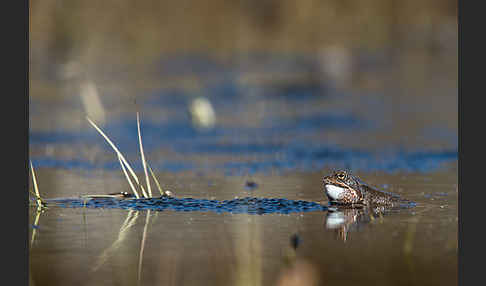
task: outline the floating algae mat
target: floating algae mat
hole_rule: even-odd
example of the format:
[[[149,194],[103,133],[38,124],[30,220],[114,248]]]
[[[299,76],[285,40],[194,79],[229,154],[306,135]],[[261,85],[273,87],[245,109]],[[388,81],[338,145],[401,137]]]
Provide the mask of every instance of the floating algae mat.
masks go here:
[[[102,198],[88,199],[68,198],[70,199],[54,199],[46,200],[47,205],[53,205],[70,208],[117,208],[139,210],[149,210],[162,211],[166,210],[183,211],[195,211],[223,213],[224,212],[235,213],[262,214],[279,213],[283,214],[316,211],[327,211],[327,207],[323,206],[318,203],[300,200],[292,200],[281,198],[257,198],[253,197],[237,198],[230,200],[215,200],[188,198],[179,198],[162,196],[158,198],[134,199]]]

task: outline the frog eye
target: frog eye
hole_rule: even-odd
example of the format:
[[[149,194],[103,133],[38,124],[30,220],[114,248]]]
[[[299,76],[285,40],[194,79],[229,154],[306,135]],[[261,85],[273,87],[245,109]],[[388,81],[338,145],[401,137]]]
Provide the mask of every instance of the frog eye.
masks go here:
[[[337,174],[338,179],[343,180],[346,178],[346,174],[343,172],[341,172]]]

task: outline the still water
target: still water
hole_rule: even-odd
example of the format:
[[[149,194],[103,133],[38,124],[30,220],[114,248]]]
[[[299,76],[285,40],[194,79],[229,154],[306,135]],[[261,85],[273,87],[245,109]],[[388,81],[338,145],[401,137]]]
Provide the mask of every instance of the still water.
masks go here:
[[[69,285],[329,285],[338,283],[344,285],[454,285],[457,279],[457,177],[453,167],[450,171],[441,171],[425,174],[407,174],[359,173],[360,177],[372,185],[385,185],[386,189],[416,202],[416,208],[398,210],[381,216],[370,216],[361,212],[318,211],[284,214],[254,214],[202,211],[165,211],[50,207],[39,214],[35,208],[31,208],[31,230],[30,273],[32,284]],[[176,178],[166,179],[169,185],[178,185],[177,196],[199,198],[228,199],[248,196],[313,201],[327,203],[322,191],[320,173],[300,173],[283,176],[257,175],[250,177],[259,186],[251,191],[244,187],[248,177],[201,176],[181,173]],[[73,187],[89,179],[94,184],[105,181],[106,173],[103,178],[86,178],[82,176],[70,178]],[[58,176],[55,171],[47,170],[39,173],[39,177]],[[107,192],[117,189],[101,183],[99,187]],[[126,183],[121,179],[113,185]],[[48,198],[48,186],[44,186]]]
[[[420,87],[391,64],[375,74],[367,71],[368,80],[383,89],[341,88],[319,78],[314,58],[261,55],[224,63],[208,59],[197,61],[201,68],[194,70],[194,58],[184,61],[176,57],[157,64],[165,68],[140,75],[144,88],[114,75],[111,80],[89,74],[94,79],[67,80],[44,78],[48,73],[39,73],[32,90],[43,90],[30,96],[29,148],[41,194],[47,199],[106,194],[130,190],[113,150],[85,119],[86,114],[96,121],[126,157],[140,178],[144,178],[137,137],[136,111],[141,113],[141,127],[145,154],[163,187],[177,197],[221,201],[247,197],[301,201],[320,204],[325,207],[287,213],[277,212],[224,211],[175,209],[68,208],[52,205],[39,213],[34,206],[29,209],[30,277],[32,285],[413,285],[457,285],[457,180],[457,81],[452,69],[446,74],[431,71]],[[347,168],[370,185],[416,202],[416,207],[390,211],[381,214],[368,211],[327,209],[321,177],[338,168]],[[197,98],[204,98],[210,107],[200,116]],[[416,72],[421,67],[414,64],[407,67]]]

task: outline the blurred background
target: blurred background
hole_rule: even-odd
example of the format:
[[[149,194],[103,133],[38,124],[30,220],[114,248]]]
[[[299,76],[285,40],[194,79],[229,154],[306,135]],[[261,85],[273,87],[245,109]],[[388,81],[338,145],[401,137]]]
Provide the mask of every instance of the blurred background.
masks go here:
[[[235,170],[266,165],[277,168],[324,167],[323,152],[339,153],[345,157],[327,156],[337,164],[346,160],[348,167],[379,167],[376,161],[357,158],[354,153],[377,148],[389,150],[398,158],[397,149],[436,150],[454,150],[457,146],[457,36],[456,1],[369,1],[362,3],[351,1],[212,1],[102,1],[35,1],[31,2],[30,114],[31,156],[59,165],[81,164],[98,167],[107,162],[101,159],[108,149],[94,150],[104,144],[85,119],[86,114],[102,126],[108,124],[105,130],[127,152],[136,151],[135,111],[141,112],[143,134],[153,163],[162,169],[177,165],[182,169],[203,169],[213,162],[236,164]],[[418,169],[410,162],[401,164],[400,168]],[[259,159],[261,154],[271,158]]]
[[[201,276],[217,285],[252,285],[267,284],[292,285],[293,274],[306,273],[308,283],[374,284],[446,284],[455,281],[457,223],[458,61],[457,0],[384,0],[352,1],[348,0],[140,1],[43,0],[30,2],[29,143],[30,157],[36,169],[41,193],[48,197],[67,197],[129,190],[115,155],[109,146],[87,121],[86,115],[95,121],[115,143],[138,173],[143,174],[138,147],[136,112],[140,112],[142,135],[146,157],[155,170],[163,186],[179,196],[225,199],[246,196],[284,197],[292,199],[324,200],[320,176],[336,168],[349,168],[371,183],[419,201],[450,207],[423,213],[420,218],[391,220],[378,231],[362,234],[350,249],[324,235],[323,216],[312,214],[305,224],[300,216],[282,218],[278,216],[231,216],[228,227],[228,216],[160,213],[161,219],[176,232],[167,233],[163,225],[153,223],[161,240],[169,237],[165,245],[159,243],[147,267],[154,269],[145,281],[196,285]],[[44,226],[44,241],[41,226],[32,255],[32,280],[38,282],[78,283],[81,272],[96,254],[116,240],[116,233],[127,212],[86,213],[51,210]],[[124,272],[124,261],[136,259],[128,254],[138,253],[138,239],[132,239],[134,247],[118,252],[124,255],[93,277],[91,283],[132,284],[135,272]],[[285,271],[280,266],[281,247],[297,229],[302,232],[306,259]],[[415,231],[423,236],[413,249],[405,253],[395,247],[397,237],[413,237]],[[333,264],[317,254],[315,249],[344,258]],[[374,273],[359,261],[372,261],[386,272]],[[78,236],[81,229],[99,231],[97,243],[85,231],[83,240]],[[197,274],[184,280],[178,271],[194,267]],[[223,248],[220,253],[198,253],[208,245]],[[213,274],[207,267],[227,267],[226,275]],[[368,246],[361,259],[353,259],[353,253]],[[160,257],[155,253],[170,245],[169,254]],[[344,269],[353,269],[354,274],[342,281]],[[80,257],[74,263],[62,264],[66,257]],[[159,264],[172,274],[156,274]],[[263,229],[274,238],[265,243]],[[378,251],[384,252],[381,259],[373,255]],[[317,278],[324,268],[327,277]],[[195,249],[183,250],[193,242]],[[402,282],[393,277],[408,277]],[[436,192],[450,196],[434,196]]]

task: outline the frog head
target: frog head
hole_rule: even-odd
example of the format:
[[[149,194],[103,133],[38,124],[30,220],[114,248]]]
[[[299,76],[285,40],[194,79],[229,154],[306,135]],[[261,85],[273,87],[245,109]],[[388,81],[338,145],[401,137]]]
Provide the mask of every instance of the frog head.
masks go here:
[[[356,204],[362,202],[363,198],[363,195],[360,190],[359,185],[359,180],[348,171],[340,170],[336,171],[330,175],[323,178],[324,191],[328,198],[331,203],[346,204]]]

